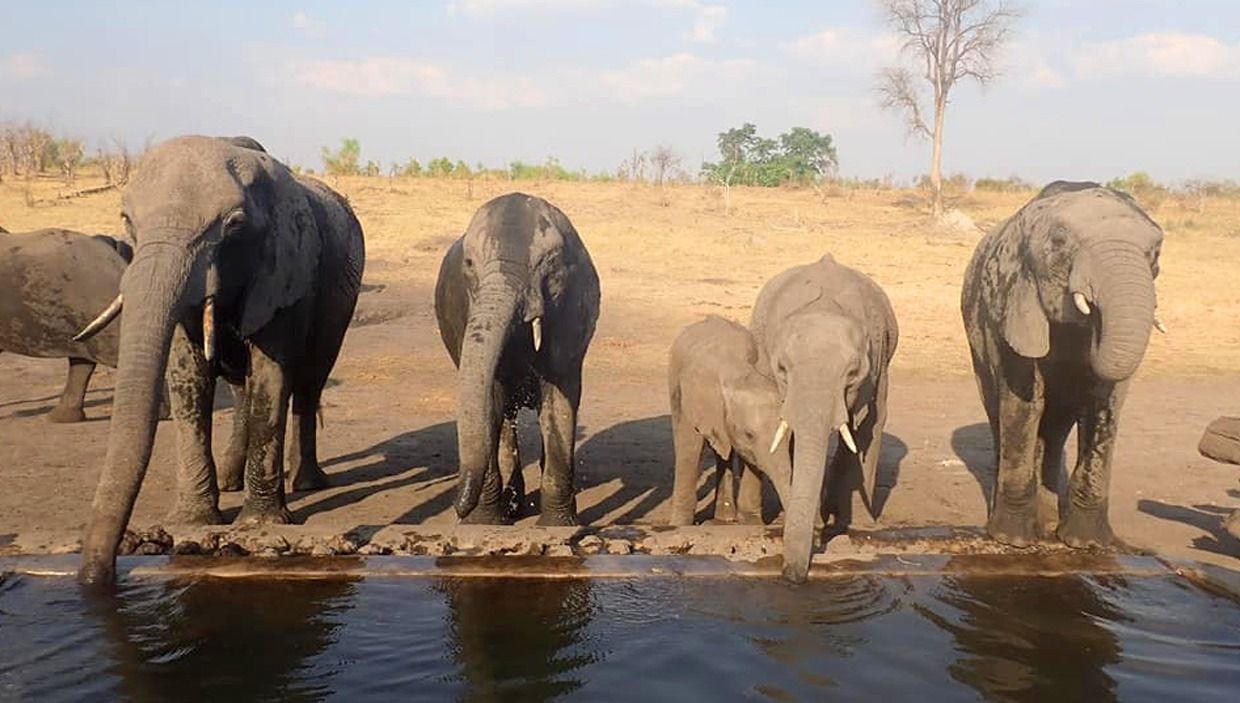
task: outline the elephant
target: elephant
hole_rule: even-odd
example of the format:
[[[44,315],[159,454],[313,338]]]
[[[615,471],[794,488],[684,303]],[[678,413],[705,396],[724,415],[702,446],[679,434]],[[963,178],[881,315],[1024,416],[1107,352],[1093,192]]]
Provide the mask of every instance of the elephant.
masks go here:
[[[1221,463],[1240,465],[1240,417],[1232,417],[1222,416],[1211,422],[1204,431],[1198,446],[1199,453],[1205,457]],[[1223,529],[1240,541],[1240,510],[1234,510],[1223,522]]]
[[[772,439],[772,450],[788,437],[792,453],[792,480],[785,508],[783,576],[794,583],[806,580],[813,550],[814,528],[820,512],[823,521],[834,515],[833,529],[842,529],[851,518],[851,481],[860,473],[865,496],[872,502],[883,430],[887,419],[888,367],[898,345],[898,323],[887,295],[874,280],[826,255],[816,262],[791,268],[770,280],[761,290],[754,306],[750,327],[758,349],[757,368],[776,383],[780,400],[779,425]],[[825,505],[821,501],[829,436],[836,431],[848,451],[836,447],[829,472],[830,484]]]
[[[69,359],[68,377],[59,401],[48,417],[51,422],[68,423],[84,421],[84,397],[96,364],[117,367],[119,336],[114,328],[85,341],[73,341],[73,336],[103,308],[117,293],[122,275],[133,253],[128,243],[106,235],[90,235],[62,229],[46,229],[8,236],[0,240],[0,350],[33,357]]]
[[[1108,517],[1110,471],[1120,414],[1131,377],[1137,371],[1156,320],[1155,284],[1164,232],[1129,196],[1093,182],[1052,182],[1011,217],[981,239],[966,270],[961,295],[961,308],[976,379],[997,451],[997,480],[990,500],[987,532],[998,542],[1020,547],[1056,533],[1062,542],[1076,548],[1109,546],[1113,536]],[[1063,497],[1061,491],[1064,444],[1074,425],[1078,433],[1078,458]]]
[[[768,477],[786,506],[792,474],[791,456],[786,447],[769,447],[779,425],[780,398],[774,381],[757,371],[758,349],[748,328],[713,314],[683,329],[671,347],[668,370],[671,419],[675,457],[675,474],[670,525],[692,525],[695,517],[700,463],[704,445],[710,445],[717,469],[715,519],[727,522],[761,523],[761,485],[748,486],[739,494],[749,502],[738,507],[733,472],[735,460],[740,460],[742,481],[749,482],[759,477],[754,470]]]
[[[85,337],[105,327],[124,305],[127,310],[120,329],[119,367],[108,446],[83,545],[82,582],[113,583],[116,551],[149,462],[154,438],[154,393],[166,368],[179,447],[178,494],[170,522],[219,524],[217,471],[211,452],[211,414],[216,378],[245,387],[236,411],[245,439],[231,446],[218,485],[236,487],[242,470],[247,493],[238,523],[287,523],[293,520],[285,502],[284,443],[290,397],[295,428],[289,454],[293,490],[324,486],[326,478],[317,462],[316,414],[322,390],[338,354],[358,297],[365,260],[362,228],[345,199],[320,182],[294,174],[251,139],[183,136],[159,144],[148,152],[122,195],[122,219],[137,248],[121,282],[121,295],[82,333]]]
[[[516,415],[521,406],[537,408],[542,439],[540,525],[575,525],[577,521],[574,481],[574,454],[583,362],[596,325],[600,304],[599,276],[578,233],[564,213],[544,199],[513,192],[485,203],[474,215],[464,234],[451,245],[442,261],[435,290],[435,307],[441,338],[457,370],[457,412],[459,477],[455,509],[463,522],[497,524],[517,517],[524,502],[524,488],[516,432]],[[501,474],[509,476],[507,491]]]

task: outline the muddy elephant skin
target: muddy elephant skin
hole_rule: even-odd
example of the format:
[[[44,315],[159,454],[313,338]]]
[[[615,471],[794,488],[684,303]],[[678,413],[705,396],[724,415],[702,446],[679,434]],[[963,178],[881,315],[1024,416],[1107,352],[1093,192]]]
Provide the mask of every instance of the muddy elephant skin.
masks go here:
[[[1120,414],[1130,381],[1144,355],[1155,320],[1155,288],[1163,231],[1129,196],[1093,183],[1056,181],[980,241],[964,277],[961,305],[974,371],[997,451],[997,474],[987,527],[993,539],[1020,547],[1053,534],[1072,547],[1107,546],[1113,538],[1108,513],[1110,473]],[[1069,479],[1066,475],[1063,456],[1066,439],[1074,426],[1078,433],[1078,458]]]

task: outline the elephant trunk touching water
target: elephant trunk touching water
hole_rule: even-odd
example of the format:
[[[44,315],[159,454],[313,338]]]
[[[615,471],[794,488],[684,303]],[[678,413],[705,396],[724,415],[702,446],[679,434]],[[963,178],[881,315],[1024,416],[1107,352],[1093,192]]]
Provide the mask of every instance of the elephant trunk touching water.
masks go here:
[[[364,265],[362,230],[346,201],[321,183],[295,176],[251,139],[190,136],[169,140],[149,151],[123,194],[123,219],[137,248],[121,280],[121,295],[78,336],[97,334],[121,313],[119,364],[107,450],[84,543],[81,579],[88,582],[112,582],[117,549],[151,458],[161,381],[166,375],[178,437],[178,492],[170,523],[219,524],[219,489],[240,488],[242,473],[247,494],[238,522],[291,522],[284,495],[285,427],[291,398],[295,429],[289,455],[294,491],[327,485],[317,461],[315,412],[354,310]],[[234,436],[224,465],[218,475],[212,452],[212,412],[216,378],[245,388],[235,412]]]
[[[441,265],[435,291],[436,314],[445,348],[459,368],[457,394],[459,482],[455,509],[464,522],[498,523],[514,517],[523,503],[524,485],[516,435],[515,417],[520,407],[538,408],[542,440],[541,525],[576,524],[573,470],[577,410],[580,402],[582,365],[597,321],[600,295],[597,274],[582,241],[566,216],[547,201],[518,192],[490,200],[476,212],[464,234],[449,248]],[[511,502],[501,507],[506,473]]]

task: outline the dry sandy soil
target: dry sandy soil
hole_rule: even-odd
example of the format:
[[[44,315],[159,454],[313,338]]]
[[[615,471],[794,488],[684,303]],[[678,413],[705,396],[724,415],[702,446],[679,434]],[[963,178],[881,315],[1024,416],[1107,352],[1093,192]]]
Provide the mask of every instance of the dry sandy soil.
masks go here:
[[[350,197],[368,235],[367,290],[326,395],[320,452],[335,488],[291,497],[290,506],[307,531],[366,534],[388,525],[451,525],[450,496],[454,486],[453,368],[435,329],[431,293],[441,255],[485,199],[516,188],[546,197],[564,209],[582,234],[603,279],[603,313],[587,362],[578,452],[579,512],[589,525],[657,524],[666,521],[672,462],[664,370],[667,349],[679,328],[711,312],[744,322],[761,284],[779,271],[829,253],[872,276],[888,291],[899,318],[902,339],[894,364],[891,418],[883,452],[881,480],[890,488],[879,526],[975,526],[985,522],[985,492],[992,479],[990,440],[970,370],[958,308],[958,285],[980,231],[963,226],[940,232],[929,226],[916,193],[859,192],[821,199],[809,190],[736,190],[726,215],[719,192],[700,186],[673,187],[664,195],[652,187],[611,184],[357,179],[332,183]],[[1240,202],[1209,202],[1204,213],[1170,199],[1152,213],[1168,230],[1159,285],[1160,315],[1171,334],[1154,338],[1125,408],[1112,488],[1112,519],[1118,535],[1129,544],[1172,556],[1236,566],[1240,545],[1220,528],[1226,513],[1240,507],[1239,470],[1200,458],[1195,447],[1205,425],[1218,415],[1240,412]],[[0,545],[27,552],[62,548],[84,525],[106,442],[113,374],[102,368],[94,378],[86,424],[52,425],[44,418],[63,384],[65,362],[4,355],[0,357]],[[28,206],[22,184],[0,184],[0,224],[13,232],[55,225],[92,232],[116,232],[119,195],[113,191],[58,201],[55,182],[34,184],[35,206]],[[136,528],[156,524],[172,503],[175,454],[172,426],[164,423],[134,518]],[[967,196],[956,206],[985,229],[1015,211],[1031,194]],[[524,418],[527,486],[538,485],[532,416]],[[226,517],[235,514],[241,496],[225,495]],[[231,411],[221,406],[216,422],[227,424]]]

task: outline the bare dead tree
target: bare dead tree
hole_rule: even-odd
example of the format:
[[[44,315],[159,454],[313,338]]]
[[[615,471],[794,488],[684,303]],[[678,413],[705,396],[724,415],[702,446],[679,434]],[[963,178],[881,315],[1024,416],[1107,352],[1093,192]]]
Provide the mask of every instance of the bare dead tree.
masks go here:
[[[75,181],[77,167],[81,162],[84,152],[83,144],[81,140],[69,138],[62,138],[55,142],[55,153],[59,169],[66,185],[72,186]]]
[[[972,79],[984,88],[999,76],[998,60],[1004,46],[1011,37],[1015,23],[1022,14],[1021,8],[1007,0],[879,0],[882,14],[899,39],[902,56],[911,62],[931,89],[930,112],[924,108],[915,70],[907,66],[888,67],[879,72],[877,88],[882,106],[903,113],[910,135],[930,139],[932,143],[930,175],[933,214],[936,219],[943,216],[943,192],[941,170],[944,120],[952,89],[963,79]]]
[[[634,148],[631,156],[622,162],[618,171],[618,177],[622,180],[627,180],[633,183],[637,183],[643,180],[645,168],[648,162],[647,155]]]

